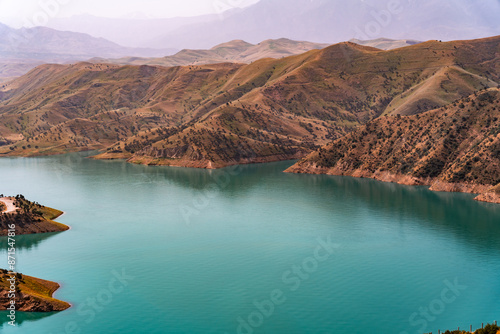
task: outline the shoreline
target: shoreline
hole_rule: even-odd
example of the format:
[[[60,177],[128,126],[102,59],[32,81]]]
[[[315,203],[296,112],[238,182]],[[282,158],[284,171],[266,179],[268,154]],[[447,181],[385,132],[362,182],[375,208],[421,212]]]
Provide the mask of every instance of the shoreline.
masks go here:
[[[367,178],[376,180],[382,182],[411,186],[425,186],[431,191],[439,192],[458,193],[465,193],[478,195],[473,200],[486,203],[500,204],[500,195],[494,192],[495,186],[489,185],[472,184],[464,183],[451,183],[435,178],[419,178],[404,174],[395,174],[388,172],[373,172],[365,170],[355,170],[345,171],[335,168],[318,167],[317,165],[309,163],[300,163],[300,162],[283,171],[286,173],[297,174],[324,175],[341,176],[345,176],[357,178]]]
[[[314,164],[299,161],[284,171],[286,173],[320,175],[348,176],[358,178],[368,178],[388,183],[394,183],[402,185],[417,186],[426,186],[429,190],[437,192],[460,193],[466,193],[478,195],[473,200],[485,203],[500,204],[500,188],[493,192],[496,186],[490,185],[486,185],[462,183],[450,183],[434,178],[419,178],[403,174],[395,174],[388,172],[373,172],[366,170],[358,170],[344,171],[337,168],[333,168],[319,167]],[[307,156],[307,153],[298,153],[292,156],[287,156],[279,155],[246,159],[240,161],[222,162],[215,163],[209,160],[201,160],[197,161],[185,159],[181,159],[155,158],[146,156],[140,159],[132,157],[116,156],[105,156],[106,152],[86,157],[88,159],[104,161],[124,161],[131,164],[149,166],[202,169],[209,170],[216,170],[234,166],[269,163],[284,161],[299,160]],[[90,149],[70,153],[77,153],[95,151]],[[22,158],[33,158],[45,156],[45,155],[27,157],[16,156]],[[59,218],[65,214],[64,212],[53,219]],[[66,230],[71,230],[71,226],[63,224],[69,228]],[[69,153],[62,153],[57,155],[71,154]]]

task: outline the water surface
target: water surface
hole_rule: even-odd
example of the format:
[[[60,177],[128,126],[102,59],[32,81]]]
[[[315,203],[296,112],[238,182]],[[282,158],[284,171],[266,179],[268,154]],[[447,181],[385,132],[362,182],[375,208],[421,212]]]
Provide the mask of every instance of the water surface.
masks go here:
[[[58,221],[71,226],[71,231],[54,234],[18,237],[18,270],[25,274],[59,282],[63,285],[55,297],[72,303],[72,309],[56,314],[18,314],[18,328],[6,325],[5,313],[0,313],[3,333],[336,333],[420,333],[473,325],[500,319],[500,206],[472,201],[473,195],[432,192],[423,187],[409,187],[369,180],[344,177],[286,174],[281,172],[294,162],[285,162],[237,167],[214,171],[178,168],[137,166],[120,161],[93,161],[81,153],[53,157],[0,159],[0,192],[7,194],[22,193],[28,198],[66,212]],[[335,246],[330,251],[320,248],[321,261],[314,259],[315,250],[329,238]],[[6,240],[0,239],[0,256],[6,264]],[[279,292],[278,304],[268,304]]]

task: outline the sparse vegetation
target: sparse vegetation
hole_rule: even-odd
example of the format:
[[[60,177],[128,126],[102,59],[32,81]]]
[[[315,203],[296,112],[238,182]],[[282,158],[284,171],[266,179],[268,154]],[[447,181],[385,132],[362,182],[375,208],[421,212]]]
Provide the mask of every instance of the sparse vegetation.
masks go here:
[[[307,166],[314,165],[337,174],[382,178],[383,172],[392,175],[389,180],[396,181],[403,178],[408,183],[432,185],[436,181],[442,181],[441,190],[472,189],[481,189],[498,194],[500,179],[500,140],[498,136],[500,127],[500,111],[496,106],[500,104],[500,90],[492,88],[440,109],[413,116],[399,117],[382,117],[359,128],[348,135],[323,147],[289,170],[301,171],[302,165],[307,172]],[[473,104],[480,105],[479,109],[469,110]],[[459,108],[462,102],[466,108]]]

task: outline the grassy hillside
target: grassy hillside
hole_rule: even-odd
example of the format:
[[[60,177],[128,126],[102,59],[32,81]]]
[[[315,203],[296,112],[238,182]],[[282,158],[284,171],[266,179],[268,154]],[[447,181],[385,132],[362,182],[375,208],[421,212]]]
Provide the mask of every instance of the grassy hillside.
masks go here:
[[[497,192],[500,186],[500,94],[499,88],[491,88],[474,94],[445,107],[417,115],[404,117],[398,116],[388,116],[379,118],[359,128],[348,135],[321,148],[290,168],[288,172],[322,173],[368,177],[407,184],[417,184],[430,185],[432,190],[463,191],[476,193]]]
[[[108,148],[100,158],[126,158],[139,163],[175,165],[212,168],[239,163],[297,158],[348,133],[357,127],[382,115],[413,115],[446,105],[486,87],[496,87],[500,81],[500,64],[495,60],[500,49],[500,36],[487,39],[444,43],[432,41],[390,51],[386,51],[350,43],[343,43],[281,59],[262,59],[247,65],[226,63],[213,65],[175,67],[137,66],[120,66],[108,64],[44,65],[2,88],[0,94],[0,155],[31,155],[63,153],[71,151]]]

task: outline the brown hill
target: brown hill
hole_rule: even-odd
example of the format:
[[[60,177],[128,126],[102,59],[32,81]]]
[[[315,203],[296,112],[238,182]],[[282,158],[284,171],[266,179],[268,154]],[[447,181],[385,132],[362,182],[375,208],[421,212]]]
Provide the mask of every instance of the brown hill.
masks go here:
[[[476,193],[485,193],[477,199],[499,203],[500,170],[500,91],[497,87],[482,91],[448,106],[421,114],[407,117],[395,116],[382,117],[361,127],[348,135],[321,148],[286,171],[298,173],[315,173],[375,178],[379,180],[414,185],[429,185],[433,191],[456,191]]]
[[[295,158],[344,135],[356,127],[382,115],[415,114],[443,106],[485,87],[496,87],[500,79],[500,64],[497,60],[500,49],[500,36],[488,39],[442,43],[434,41],[389,51],[384,51],[351,43],[343,43],[281,59],[262,59],[247,65],[226,63],[211,65],[175,67],[137,66],[120,66],[107,64],[43,65],[5,86],[0,93],[0,149],[2,155],[28,155],[51,154],[81,150],[109,148],[100,158],[128,158],[135,162],[213,168],[239,163],[277,160]]]

